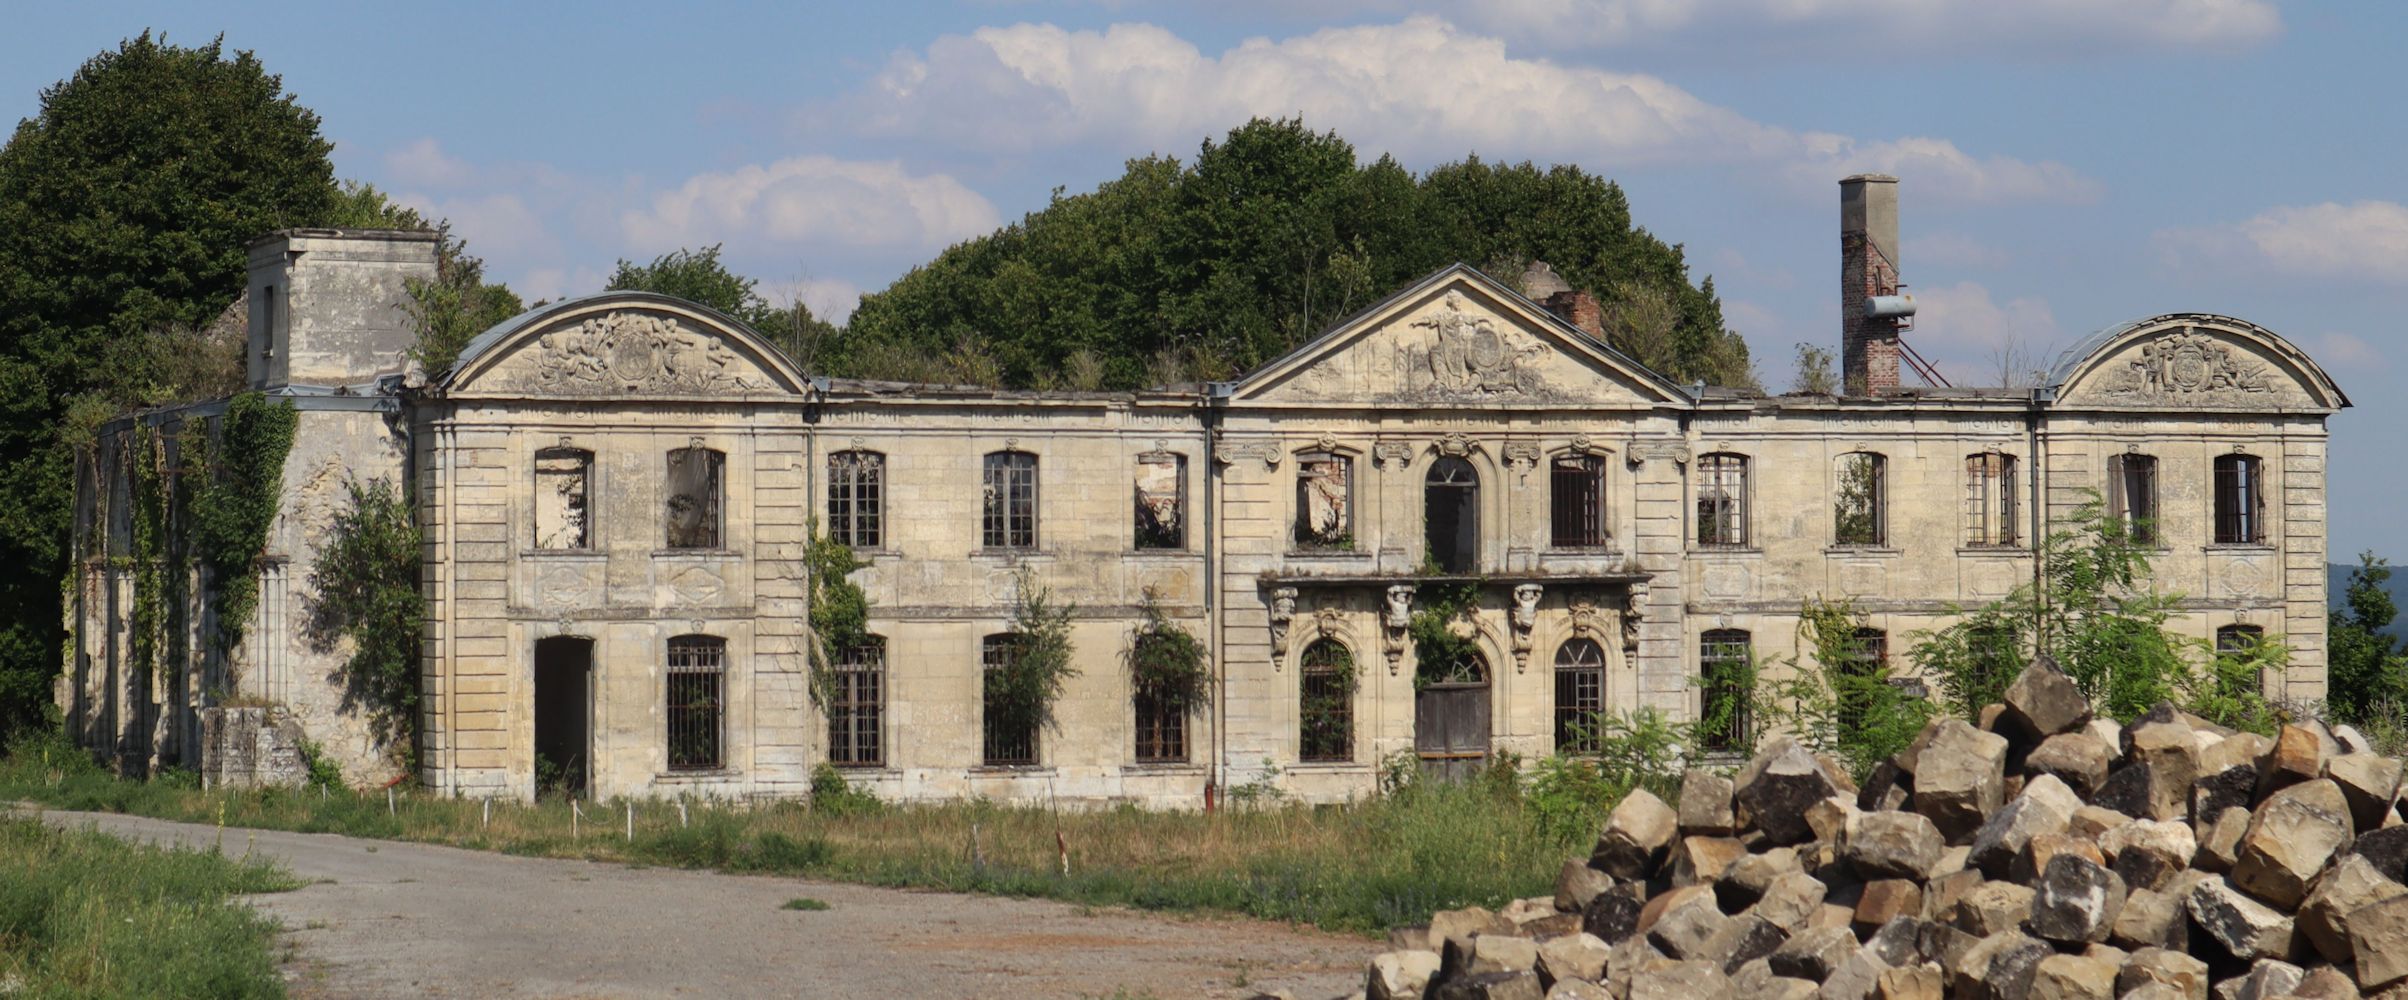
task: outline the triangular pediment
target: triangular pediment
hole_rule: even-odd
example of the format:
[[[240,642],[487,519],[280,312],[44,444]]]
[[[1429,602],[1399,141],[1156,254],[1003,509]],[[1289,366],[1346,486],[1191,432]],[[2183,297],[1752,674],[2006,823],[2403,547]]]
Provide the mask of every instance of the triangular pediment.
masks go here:
[[[1688,402],[1684,391],[1474,269],[1455,264],[1345,321],[1237,384],[1232,398],[1245,402],[1304,405],[1396,405],[1497,407],[1565,405],[1647,407]]]
[[[674,298],[644,293],[609,293],[537,310],[505,322],[471,343],[444,382],[447,393],[499,393],[556,396],[730,396],[797,393],[803,388],[803,379],[777,351],[740,323],[708,309]]]

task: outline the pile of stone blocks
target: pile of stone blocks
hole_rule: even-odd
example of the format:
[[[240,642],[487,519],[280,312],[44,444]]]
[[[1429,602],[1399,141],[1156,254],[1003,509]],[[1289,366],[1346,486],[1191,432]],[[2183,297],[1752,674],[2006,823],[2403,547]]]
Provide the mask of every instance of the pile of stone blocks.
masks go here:
[[[1367,970],[1371,1000],[1560,1000],[1740,997],[1750,1000],[2028,1000],[2252,1000],[2408,997],[2408,832],[2403,820],[2400,761],[2379,755],[2354,730],[2311,722],[2284,726],[2274,738],[2232,731],[2163,705],[2126,727],[2095,717],[2073,681],[2045,660],[2026,669],[1978,726],[1953,717],[1934,722],[1860,786],[1833,760],[1776,737],[1733,776],[1690,770],[1674,804],[1637,790],[1613,809],[1591,854],[1565,862],[1554,897],[1435,914],[1427,927],[1400,930]]]

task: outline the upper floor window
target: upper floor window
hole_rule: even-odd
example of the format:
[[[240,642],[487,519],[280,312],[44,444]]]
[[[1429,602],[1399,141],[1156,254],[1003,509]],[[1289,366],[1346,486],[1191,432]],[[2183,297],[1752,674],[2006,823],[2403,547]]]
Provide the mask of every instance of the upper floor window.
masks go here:
[[[1555,742],[1559,753],[1596,753],[1602,748],[1601,716],[1604,710],[1605,657],[1603,648],[1595,639],[1575,638],[1565,642],[1558,648],[1554,665],[1555,711]]]
[[[2266,540],[2264,521],[2265,505],[2262,482],[2262,462],[2256,456],[2229,454],[2216,457],[2214,462],[2215,542],[2219,544],[2259,544]]]
[[[1566,455],[1555,458],[1551,465],[1551,545],[1560,548],[1602,547],[1610,543],[1611,539],[1607,518],[1606,460],[1592,455]]]
[[[581,550],[591,547],[588,495],[590,484],[591,453],[582,450],[566,448],[548,448],[537,452],[535,458],[535,548],[542,550]]]
[[[1747,508],[1749,489],[1749,460],[1744,456],[1725,453],[1702,455],[1697,461],[1696,514],[1696,542],[1702,546],[1743,547],[1749,543]]]
[[[2139,545],[2155,545],[2158,540],[2158,489],[2157,460],[2152,456],[2134,453],[2111,456],[2109,466],[2109,517],[2122,523],[2128,540]]]
[[[834,543],[854,548],[875,549],[882,545],[885,456],[875,451],[848,450],[831,453],[828,463],[828,503],[829,537]]]
[[[1173,453],[1150,453],[1138,457],[1135,473],[1135,547],[1141,549],[1176,549],[1184,546],[1186,463],[1185,456]]]
[[[1308,452],[1298,456],[1294,540],[1297,545],[1305,547],[1350,550],[1354,548],[1351,512],[1351,462],[1347,457],[1326,452]]]
[[[1745,746],[1750,733],[1754,667],[1751,634],[1743,629],[1716,629],[1702,633],[1700,645],[1701,702],[1699,715],[1702,747],[1708,750],[1735,750]]]
[[[1879,546],[1886,543],[1886,462],[1882,455],[1866,452],[1853,452],[1841,456],[1838,462],[1834,509],[1834,544],[1845,546]]]
[[[863,643],[836,651],[832,673],[833,689],[828,710],[829,734],[829,763],[839,766],[877,766],[883,764],[883,712],[886,674],[884,638],[869,635]]]
[[[665,696],[668,770],[713,770],[723,767],[724,699],[725,679],[724,640],[711,636],[689,635],[672,638],[667,643]]]
[[[671,450],[667,457],[665,520],[666,547],[673,549],[722,549],[722,503],[724,455],[717,451],[700,446]]]
[[[1966,475],[1965,517],[1966,545],[1974,547],[2012,547],[2018,544],[2017,524],[2018,496],[2015,456],[1996,452],[1986,452],[1968,456],[1965,463]]]
[[[982,546],[992,549],[1028,549],[1037,547],[1037,455],[1017,451],[999,451],[984,456]]]
[[[1443,573],[1469,573],[1477,569],[1479,541],[1479,482],[1477,472],[1466,459],[1451,456],[1438,459],[1425,474],[1425,534],[1427,559]]]
[[[1304,648],[1300,672],[1299,756],[1302,761],[1346,761],[1352,759],[1353,737],[1351,712],[1356,669],[1349,649],[1335,639],[1321,638]]]

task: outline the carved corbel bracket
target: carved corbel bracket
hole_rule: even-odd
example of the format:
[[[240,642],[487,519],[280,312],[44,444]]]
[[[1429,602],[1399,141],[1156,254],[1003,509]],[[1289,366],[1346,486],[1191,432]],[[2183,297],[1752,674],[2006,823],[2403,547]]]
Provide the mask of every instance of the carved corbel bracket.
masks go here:
[[[1270,611],[1270,633],[1275,671],[1282,664],[1289,645],[1290,626],[1294,616],[1297,592],[1294,587],[1280,587],[1273,590]]]
[[[1413,448],[1408,444],[1397,441],[1384,441],[1373,444],[1372,454],[1375,465],[1383,468],[1392,464],[1400,468],[1410,465]]]
[[[1591,637],[1604,634],[1606,630],[1603,619],[1605,613],[1600,611],[1594,595],[1587,593],[1575,593],[1568,600],[1568,628],[1574,636]]]
[[[1382,622],[1385,634],[1384,650],[1392,677],[1399,673],[1412,613],[1412,604],[1417,588],[1414,584],[1395,584],[1388,588]]]
[[[1538,606],[1543,593],[1543,586],[1533,583],[1517,585],[1513,592],[1514,603],[1510,616],[1512,628],[1512,647],[1517,673],[1526,671],[1530,653],[1534,644],[1533,634],[1537,618]]]
[[[1536,467],[1542,457],[1542,452],[1538,445],[1528,442],[1508,442],[1503,446],[1502,453],[1508,467],[1518,474],[1518,482],[1526,486],[1528,474]]]
[[[1626,604],[1622,616],[1623,645],[1627,653],[1636,654],[1638,647],[1640,625],[1644,617],[1644,610],[1650,594],[1650,584],[1644,580],[1628,584]]]

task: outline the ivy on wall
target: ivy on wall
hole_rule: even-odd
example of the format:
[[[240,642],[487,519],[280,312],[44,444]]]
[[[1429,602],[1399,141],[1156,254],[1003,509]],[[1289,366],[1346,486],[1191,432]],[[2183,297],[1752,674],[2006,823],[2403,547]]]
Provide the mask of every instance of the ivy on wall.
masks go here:
[[[166,487],[163,481],[164,443],[155,429],[137,421],[130,437],[128,462],[131,497],[130,523],[131,561],[134,594],[130,617],[130,662],[135,676],[146,682],[160,669],[160,651],[168,634],[164,628],[165,578],[172,573],[166,559],[166,541],[169,534]]]
[[[809,660],[809,690],[815,705],[825,708],[833,703],[837,694],[832,658],[839,652],[865,643],[869,637],[867,622],[869,603],[865,592],[848,578],[850,573],[867,565],[850,548],[821,533],[815,519],[810,527],[804,558],[811,585],[809,620],[813,639]]]
[[[231,398],[213,448],[199,463],[206,471],[192,497],[191,541],[199,564],[208,571],[215,588],[212,596],[219,650],[226,651],[238,645],[257,603],[260,559],[278,509],[283,466],[294,439],[298,416],[288,402],[272,402],[259,392],[247,392]]]

